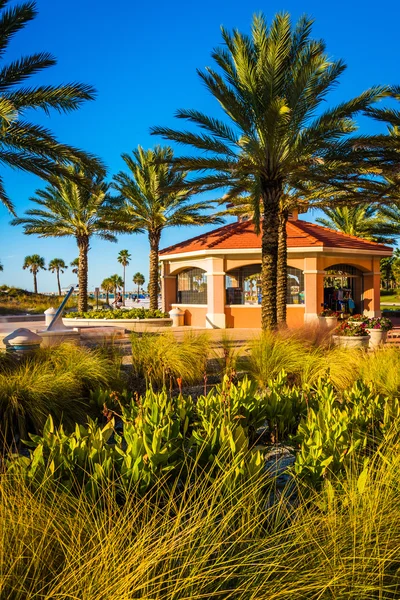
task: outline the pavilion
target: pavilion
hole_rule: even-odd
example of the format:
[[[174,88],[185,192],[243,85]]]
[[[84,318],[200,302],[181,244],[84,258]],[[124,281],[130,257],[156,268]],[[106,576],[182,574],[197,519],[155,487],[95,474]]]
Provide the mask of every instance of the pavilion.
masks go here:
[[[261,260],[261,235],[256,235],[252,221],[241,220],[161,250],[163,310],[168,311],[177,306],[184,312],[185,325],[215,328],[257,328],[261,326],[261,293],[260,282]],[[300,219],[294,213],[287,225],[288,265],[287,322],[289,327],[295,328],[316,320],[323,306],[351,313],[348,300],[352,299],[355,305],[353,313],[363,313],[369,317],[380,316],[380,259],[392,256],[392,249],[388,246],[341,233]]]

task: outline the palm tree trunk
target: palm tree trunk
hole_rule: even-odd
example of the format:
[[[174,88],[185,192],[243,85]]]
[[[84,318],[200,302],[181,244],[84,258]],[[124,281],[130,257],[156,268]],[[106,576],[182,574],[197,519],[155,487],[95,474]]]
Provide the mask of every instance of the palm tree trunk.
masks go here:
[[[277,319],[278,325],[285,327],[286,326],[287,306],[287,233],[286,228],[289,214],[287,210],[282,210],[279,215],[278,236],[278,250],[277,273]]]
[[[138,287],[137,300],[139,300],[139,294],[140,288],[140,284],[138,284]]]
[[[78,308],[78,312],[86,312],[88,305],[87,296],[88,274],[88,260],[89,240],[88,236],[82,236],[77,238],[77,242],[79,251],[78,280],[79,285]]]
[[[61,289],[59,273],[59,269],[56,270],[57,277],[58,289],[58,293],[60,297],[61,295]]]
[[[280,181],[274,182],[270,182],[262,181],[262,188],[263,211],[262,232],[262,256],[261,279],[262,300],[261,311],[262,330],[272,330],[276,328],[277,324],[277,270],[278,248],[279,206],[282,193],[282,185]]]
[[[36,294],[38,293],[37,280],[37,275],[36,271],[33,271],[34,287],[34,293]]]
[[[106,294],[106,304],[109,304],[109,293],[107,289]]]
[[[150,310],[157,310],[158,308],[158,257],[160,236],[160,232],[156,231],[157,232],[149,232],[150,252],[149,287],[150,303]]]

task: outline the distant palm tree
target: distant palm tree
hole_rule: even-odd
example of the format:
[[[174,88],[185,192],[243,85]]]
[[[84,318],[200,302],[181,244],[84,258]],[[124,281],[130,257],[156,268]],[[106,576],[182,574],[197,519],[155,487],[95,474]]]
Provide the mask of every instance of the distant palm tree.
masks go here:
[[[354,206],[348,206],[329,208],[322,208],[323,213],[329,218],[321,217],[316,218],[316,222],[324,226],[341,232],[350,235],[369,240],[382,242],[387,241],[391,242],[392,240],[388,238],[390,233],[389,229],[380,217],[376,206],[366,205],[356,205]],[[381,208],[379,212],[382,216],[385,209],[386,213],[389,209]],[[387,235],[383,231],[388,231]]]
[[[145,277],[139,272],[137,272],[133,277],[133,281],[138,287],[138,289],[137,296],[139,300],[140,289],[140,286],[143,286],[145,282]]]
[[[23,265],[23,269],[29,269],[33,275],[34,285],[34,293],[36,294],[38,293],[37,280],[37,274],[40,269],[45,270],[45,259],[37,254],[33,254],[35,255],[26,256]]]
[[[109,276],[108,278],[106,278],[102,281],[101,286],[102,290],[106,292],[106,303],[109,304],[109,293],[114,291],[114,283]]]
[[[128,251],[129,250],[121,250],[118,255],[118,261],[123,267],[123,304],[125,304],[125,272],[126,268],[129,264],[130,258],[131,260],[131,256]]]
[[[23,225],[25,233],[29,235],[37,234],[41,237],[59,237],[70,236],[75,237],[79,251],[78,271],[79,291],[78,310],[84,313],[87,309],[88,254],[91,237],[96,236],[106,240],[116,242],[116,238],[112,233],[111,221],[113,213],[117,208],[119,200],[115,199],[111,204],[108,192],[109,186],[99,176],[90,180],[86,178],[85,183],[63,177],[53,178],[53,183],[42,190],[36,190],[36,196],[31,199],[39,207],[25,211],[27,216],[21,218],[17,218],[12,221],[13,225]],[[83,174],[71,169],[71,172],[83,177]]]
[[[78,274],[79,268],[79,257],[78,257],[71,261],[70,266],[74,268],[72,268],[72,273],[77,274]]]
[[[4,270],[3,265],[0,261],[0,272],[2,272]]]
[[[117,274],[114,274],[108,278],[112,286],[112,287],[114,294],[114,300],[115,300],[117,293],[118,289],[119,289],[123,288],[123,284],[124,284],[123,280],[121,276]]]
[[[344,62],[331,60],[326,53],[324,41],[311,39],[312,21],[304,16],[293,27],[289,13],[279,13],[268,25],[263,15],[254,15],[250,36],[235,30],[232,34],[222,28],[224,45],[214,50],[212,55],[219,72],[211,68],[199,73],[202,82],[217,101],[225,116],[224,121],[195,110],[178,110],[177,117],[197,126],[197,132],[160,127],[152,127],[152,133],[194,149],[193,156],[185,155],[174,160],[174,166],[197,175],[191,181],[192,188],[201,191],[222,189],[227,192],[228,200],[242,194],[251,178],[258,191],[254,208],[255,222],[261,224],[262,265],[261,270],[262,304],[261,308],[263,329],[274,329],[277,323],[277,298],[279,218],[285,186],[299,187],[303,182],[338,184],[354,173],[354,163],[361,164],[362,149],[355,153],[349,134],[357,128],[352,118],[388,92],[387,88],[373,88],[350,100],[324,110],[327,93],[334,88],[345,67]],[[262,201],[260,210],[259,197]]]
[[[156,146],[154,150],[145,150],[139,146],[137,150],[133,151],[133,156],[124,153],[122,157],[130,173],[119,172],[114,178],[114,186],[125,201],[124,207],[119,212],[117,216],[119,226],[121,231],[140,233],[147,232],[150,245],[150,268],[149,283],[150,307],[153,311],[158,308],[158,276],[159,262],[158,257],[161,235],[164,228],[175,226],[201,225],[221,222],[221,219],[213,214],[205,214],[207,210],[213,208],[213,202],[190,202],[191,191],[183,191],[182,187],[185,181],[186,173],[179,171],[172,166],[173,152],[172,148]]]
[[[54,258],[49,262],[48,266],[48,270],[54,273],[55,272],[57,277],[58,291],[59,296],[61,296],[61,291],[60,278],[59,276],[60,272],[64,274],[64,270],[68,268],[63,259],[58,258]]]
[[[94,88],[86,84],[71,83],[57,86],[51,85],[24,86],[26,79],[56,64],[55,58],[47,52],[40,52],[13,61],[0,67],[0,86],[1,90],[0,111],[1,126],[0,131],[0,160],[2,164],[33,173],[45,179],[60,173],[65,173],[65,165],[75,163],[90,169],[102,169],[100,162],[92,156],[65,144],[59,143],[50,131],[41,126],[32,124],[25,119],[25,115],[32,115],[31,109],[42,109],[47,115],[52,108],[59,112],[67,112],[77,109],[84,101],[94,99],[95,93]],[[0,52],[2,60],[6,49],[16,33],[24,28],[37,15],[35,1],[7,7],[9,0],[0,0]],[[14,214],[13,206],[4,189],[2,180],[0,177],[0,201]]]

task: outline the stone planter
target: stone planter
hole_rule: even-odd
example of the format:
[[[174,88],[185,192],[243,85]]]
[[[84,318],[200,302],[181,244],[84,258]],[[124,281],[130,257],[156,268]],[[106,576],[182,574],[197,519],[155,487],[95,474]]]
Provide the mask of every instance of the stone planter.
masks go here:
[[[336,316],[332,316],[324,317],[319,316],[318,319],[320,328],[328,330],[332,329],[337,326],[337,324],[338,320]]]
[[[370,337],[369,346],[370,348],[374,349],[385,343],[387,338],[387,331],[385,331],[381,329],[367,329],[368,332]]]
[[[344,336],[334,335],[333,340],[335,345],[346,348],[364,348],[364,349],[368,348],[370,336]]]

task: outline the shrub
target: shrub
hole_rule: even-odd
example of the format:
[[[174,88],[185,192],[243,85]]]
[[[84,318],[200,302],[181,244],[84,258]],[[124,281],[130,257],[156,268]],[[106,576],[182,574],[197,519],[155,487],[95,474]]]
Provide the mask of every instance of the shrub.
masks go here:
[[[169,317],[168,313],[165,313],[159,310],[152,310],[141,307],[127,310],[120,309],[110,310],[103,310],[83,312],[72,312],[65,314],[65,318],[103,319],[141,319],[167,318]]]
[[[369,335],[367,329],[369,319],[361,323],[348,320],[341,323],[334,329],[333,334],[339,336],[352,336],[361,337]]]
[[[183,380],[186,384],[197,383],[201,380],[206,369],[206,362],[209,350],[209,337],[207,333],[201,334],[185,333],[182,341],[178,341],[170,330],[159,334],[146,333],[142,334],[132,333],[131,337],[133,373],[135,377],[145,379],[146,382],[158,387],[176,382],[178,378]]]

